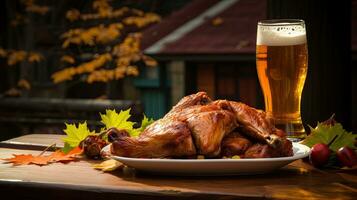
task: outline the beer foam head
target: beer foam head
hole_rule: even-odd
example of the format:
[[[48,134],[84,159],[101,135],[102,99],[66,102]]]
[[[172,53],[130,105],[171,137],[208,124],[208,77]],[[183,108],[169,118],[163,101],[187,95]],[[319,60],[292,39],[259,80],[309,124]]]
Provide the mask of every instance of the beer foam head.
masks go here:
[[[304,24],[300,25],[290,25],[286,23],[280,23],[272,25],[258,24],[257,33],[257,45],[278,46],[285,46],[302,44],[306,43],[306,32]]]

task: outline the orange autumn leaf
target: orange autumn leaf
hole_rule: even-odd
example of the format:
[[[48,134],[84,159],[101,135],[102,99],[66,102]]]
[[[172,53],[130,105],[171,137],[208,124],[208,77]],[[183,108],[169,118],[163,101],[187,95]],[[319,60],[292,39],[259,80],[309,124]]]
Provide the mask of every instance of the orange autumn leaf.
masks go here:
[[[81,28],[71,29],[61,35],[61,38],[65,39],[62,45],[63,48],[68,48],[71,44],[76,45],[84,45],[93,46],[98,43],[99,44],[105,44],[113,41],[119,37],[121,33],[121,29],[123,29],[123,25],[120,23],[113,23],[106,26],[102,24],[85,29]]]
[[[14,87],[11,88],[6,91],[5,90],[5,94],[4,92],[5,96],[16,97],[17,97],[21,96],[22,92],[18,89]]]
[[[72,22],[79,20],[108,19],[121,18],[109,23],[97,24],[93,26],[69,29],[60,36],[62,40],[62,48],[66,49],[73,46],[92,46],[103,45],[107,46],[106,53],[98,56],[94,55],[91,61],[82,62],[78,59],[78,66],[69,66],[54,73],[51,77],[54,83],[59,83],[72,80],[76,76],[86,74],[85,76],[80,76],[80,80],[86,80],[87,83],[100,82],[106,82],[121,79],[127,76],[139,76],[139,71],[138,64],[142,62],[149,67],[154,67],[158,65],[157,61],[150,57],[145,55],[140,47],[141,39],[141,30],[146,27],[161,20],[161,17],[155,13],[147,12],[134,8],[122,7],[118,9],[113,7],[111,0],[94,0],[92,3],[92,12],[88,12],[83,13],[75,9],[69,10],[66,14],[66,18]],[[137,32],[132,32],[132,29],[138,29]],[[73,60],[67,63],[74,65]]]
[[[49,162],[64,162],[71,161],[75,160],[77,156],[83,153],[83,151],[80,147],[76,147],[66,154],[64,153],[60,150],[56,151],[49,156],[50,158]]]
[[[26,165],[33,164],[42,166],[43,165],[47,165],[51,163],[60,162],[67,162],[76,160],[76,159],[79,155],[83,153],[82,149],[78,147],[76,147],[68,153],[66,154],[59,150],[50,154],[51,155],[41,155],[35,156],[31,154],[13,154],[13,158],[9,158],[1,159],[8,163],[12,163],[14,166],[21,165]]]
[[[33,155],[29,154],[14,154],[12,155],[15,157],[11,158],[2,159],[10,163],[13,163],[13,165],[25,165],[30,164],[33,158]]]
[[[50,160],[50,156],[44,156],[41,155],[37,156],[33,156],[33,158],[32,158],[30,163],[28,164],[33,164],[41,166],[43,165],[47,165],[48,164]]]
[[[20,79],[17,84],[18,87],[22,89],[29,90],[31,89],[31,85],[29,81],[25,79]]]
[[[52,78],[54,83],[59,83],[68,80],[72,80],[73,76],[78,75],[76,74],[90,73],[104,66],[105,63],[111,60],[112,60],[112,56],[107,53],[96,56],[93,60],[83,63],[76,67],[69,67],[56,72],[50,77]]]
[[[27,53],[26,51],[20,50],[19,51],[15,51],[11,52],[8,56],[7,64],[10,66],[12,66],[20,62],[21,62],[26,59]]]
[[[66,18],[70,21],[72,22],[78,20],[80,16],[80,11],[76,9],[71,9],[67,11],[66,14]]]
[[[0,57],[4,58],[5,57],[6,57],[8,53],[7,50],[4,49],[0,47]]]
[[[45,6],[33,5],[26,7],[26,11],[29,12],[35,13],[39,14],[44,15],[49,11],[49,7]]]
[[[74,64],[75,63],[75,59],[71,56],[69,55],[66,55],[62,56],[60,60],[61,60],[61,62],[69,63],[70,64]]]
[[[134,25],[139,28],[141,28],[153,23],[157,23],[157,22],[161,21],[161,17],[158,15],[154,13],[146,13],[142,16],[131,16],[124,19],[123,22],[127,25]]]
[[[33,52],[30,52],[28,56],[28,60],[30,63],[37,62],[41,62],[39,61],[43,60],[43,56],[41,54]]]
[[[224,21],[223,18],[219,17],[215,17],[217,18],[214,18],[211,22],[213,26],[217,26],[221,25]]]
[[[31,154],[13,154],[14,157],[12,158],[2,159],[9,163],[13,163],[14,166],[21,165],[27,165],[32,164],[41,165],[45,165],[47,164],[49,160],[49,156],[34,156]]]

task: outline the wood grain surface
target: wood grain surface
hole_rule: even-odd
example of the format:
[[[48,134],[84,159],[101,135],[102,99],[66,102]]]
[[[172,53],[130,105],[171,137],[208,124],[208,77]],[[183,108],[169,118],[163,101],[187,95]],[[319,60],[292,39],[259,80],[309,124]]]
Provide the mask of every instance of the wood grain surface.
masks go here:
[[[0,147],[12,148],[19,149],[42,150],[48,146],[56,143],[56,147],[61,148],[64,146],[62,139],[66,135],[50,134],[29,134],[31,135],[26,135],[11,139],[3,141],[0,142]]]
[[[292,163],[285,167],[270,174],[262,175],[252,175],[217,177],[190,177],[162,176],[143,173],[129,168],[111,173],[105,173],[93,169],[90,165],[99,161],[83,160],[66,164],[57,163],[41,167],[33,165],[19,166],[13,166],[0,161],[0,193],[5,194],[11,193],[15,197],[29,199],[50,199],[64,199],[130,199],[134,198],[145,199],[171,199],[175,198],[182,199],[257,199],[261,198],[282,199],[355,199],[357,195],[357,173],[355,169],[350,170],[328,171],[317,170],[300,160]],[[38,154],[42,151],[17,149],[13,148],[0,148],[0,158],[6,158],[14,154]],[[26,143],[33,140],[39,135],[28,135],[28,140],[23,137],[11,140]],[[49,143],[58,142],[53,140],[54,135],[40,135],[46,137]],[[41,138],[41,142],[44,146],[46,138]]]

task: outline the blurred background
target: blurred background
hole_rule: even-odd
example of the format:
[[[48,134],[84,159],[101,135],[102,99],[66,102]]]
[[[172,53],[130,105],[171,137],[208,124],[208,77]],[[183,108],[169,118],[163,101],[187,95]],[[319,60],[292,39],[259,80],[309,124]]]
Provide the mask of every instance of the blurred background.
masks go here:
[[[342,122],[346,130],[357,131],[357,0],[334,3],[322,1],[294,0],[290,1],[276,0],[179,0],[172,1],[158,0],[60,0],[5,0],[0,3],[0,140],[31,133],[50,133],[61,134],[65,122],[81,122],[86,120],[93,129],[98,126],[99,112],[104,113],[107,108],[124,109],[131,107],[132,120],[139,121],[143,113],[155,119],[162,117],[168,110],[184,96],[199,91],[206,91],[213,99],[224,98],[243,102],[264,110],[264,101],[256,73],[255,58],[256,23],[262,19],[295,18],[304,19],[307,25],[307,34],[309,50],[309,68],[302,99],[302,117],[305,125],[315,126],[318,121],[323,121],[335,113],[337,121]]]

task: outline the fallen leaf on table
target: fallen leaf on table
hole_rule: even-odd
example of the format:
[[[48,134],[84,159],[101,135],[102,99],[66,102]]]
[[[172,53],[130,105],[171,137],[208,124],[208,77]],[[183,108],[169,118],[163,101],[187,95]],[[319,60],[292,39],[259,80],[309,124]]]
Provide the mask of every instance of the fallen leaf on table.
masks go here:
[[[13,156],[15,157],[2,159],[8,163],[12,163],[14,166],[21,165],[26,165],[33,164],[43,166],[43,165],[47,165],[51,163],[60,162],[67,162],[76,160],[76,159],[79,155],[83,153],[82,149],[78,147],[76,147],[68,153],[66,154],[59,150],[50,154],[51,155],[41,155],[35,156],[31,154],[13,154]]]
[[[9,158],[3,159],[9,163],[13,163],[14,166],[21,165],[27,165],[31,164],[42,165],[47,165],[49,161],[49,156],[34,156],[30,154],[13,154],[14,157],[13,158]]]
[[[83,150],[81,148],[77,147],[67,153],[67,154],[59,150],[53,153],[49,156],[50,158],[49,162],[66,162],[75,160],[79,155],[83,153]]]
[[[40,155],[38,156],[34,156],[29,164],[33,164],[41,166],[43,165],[47,165],[50,162],[51,156],[44,156]]]
[[[12,165],[25,165],[30,164],[33,159],[34,156],[30,154],[17,154],[19,155],[13,154],[14,157],[12,158],[7,158],[2,160],[4,160],[10,163],[10,162],[14,164]]]
[[[110,171],[114,171],[114,170],[123,168],[124,166],[121,162],[111,159],[109,160],[107,160],[102,162],[98,164],[94,164],[91,166],[95,169],[96,169],[106,172]]]

